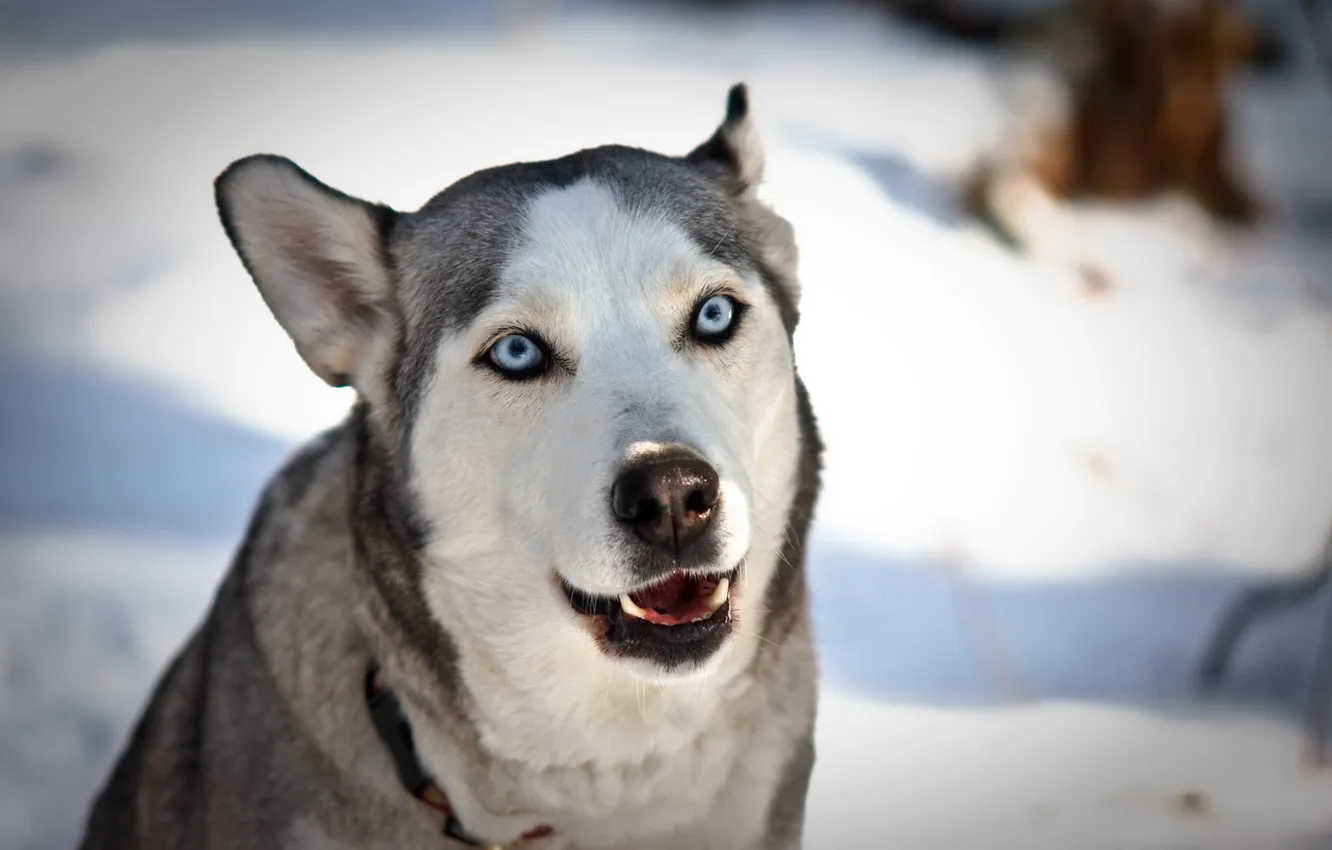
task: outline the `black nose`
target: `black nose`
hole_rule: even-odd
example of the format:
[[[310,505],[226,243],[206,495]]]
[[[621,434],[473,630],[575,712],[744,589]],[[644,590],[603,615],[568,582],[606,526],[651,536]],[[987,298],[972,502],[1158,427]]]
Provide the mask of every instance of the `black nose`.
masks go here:
[[[678,559],[685,548],[707,530],[719,499],[719,481],[717,473],[705,460],[690,453],[655,457],[627,468],[620,473],[612,487],[611,499],[614,515],[646,543],[669,552]]]

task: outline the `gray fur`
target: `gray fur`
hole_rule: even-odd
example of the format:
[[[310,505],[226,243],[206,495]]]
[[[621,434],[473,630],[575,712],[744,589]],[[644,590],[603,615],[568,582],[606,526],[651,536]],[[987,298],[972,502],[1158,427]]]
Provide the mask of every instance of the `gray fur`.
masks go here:
[[[795,252],[789,225],[755,200],[739,132],[747,113],[746,93],[738,86],[718,133],[685,158],[622,147],[597,148],[549,162],[516,164],[479,172],[446,189],[415,213],[400,213],[342,196],[376,224],[383,263],[392,280],[391,304],[371,306],[391,356],[382,365],[382,392],[357,386],[363,398],[346,422],[313,441],[288,461],[264,491],[243,543],[203,623],[165,672],[89,815],[82,850],[449,847],[436,822],[398,783],[387,752],[373,730],[361,689],[363,673],[373,658],[403,702],[416,729],[449,741],[474,792],[496,810],[519,805],[474,728],[476,702],[458,676],[458,637],[432,614],[422,597],[421,549],[433,526],[410,487],[408,441],[422,394],[432,379],[438,340],[465,327],[496,296],[496,271],[513,247],[523,206],[535,192],[593,175],[625,204],[663,211],[717,259],[759,275],[778,305],[788,338],[796,326]],[[800,440],[795,498],[788,514],[781,566],[766,589],[763,643],[751,664],[746,691],[733,702],[734,736],[750,736],[755,753],[772,753],[782,766],[772,785],[763,848],[798,848],[812,768],[816,670],[803,571],[805,542],[819,489],[821,444],[807,392],[795,377]],[[218,182],[223,221],[248,267],[253,265],[227,212],[226,174]],[[739,779],[727,784],[727,794],[746,794]],[[558,836],[533,845],[565,848]],[[662,846],[683,846],[679,837],[663,836]]]

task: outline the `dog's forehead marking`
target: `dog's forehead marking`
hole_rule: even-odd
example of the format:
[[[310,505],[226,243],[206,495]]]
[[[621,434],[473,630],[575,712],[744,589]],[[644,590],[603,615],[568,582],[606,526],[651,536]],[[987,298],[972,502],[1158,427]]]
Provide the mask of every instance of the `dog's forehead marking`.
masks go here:
[[[499,277],[498,301],[535,295],[547,303],[575,303],[578,314],[589,317],[691,297],[702,286],[732,282],[748,287],[758,285],[753,276],[717,259],[661,206],[635,205],[605,183],[591,176],[562,187],[551,187],[533,196],[525,208],[519,241]]]

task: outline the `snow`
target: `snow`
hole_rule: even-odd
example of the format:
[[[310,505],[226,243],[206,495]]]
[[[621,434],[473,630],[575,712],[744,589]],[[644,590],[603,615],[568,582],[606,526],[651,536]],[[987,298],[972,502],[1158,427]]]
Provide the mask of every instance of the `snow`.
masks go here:
[[[66,847],[155,676],[204,611],[265,477],[301,439],[337,419],[350,400],[309,375],[243,275],[214,218],[210,180],[231,159],[260,150],[283,152],[338,188],[408,208],[475,168],[613,141],[683,152],[712,130],[731,82],[746,79],[769,147],[768,196],[797,225],[805,296],[797,351],[830,447],[810,565],[825,683],[807,847],[1305,848],[1332,845],[1332,774],[1302,769],[1297,722],[1325,600],[1263,625],[1242,648],[1221,703],[1197,701],[1190,677],[1219,608],[1250,582],[1304,570],[1332,521],[1332,147],[1332,98],[1308,64],[1287,79],[1238,83],[1240,157],[1274,208],[1275,220],[1250,234],[1217,232],[1180,201],[1069,211],[1044,224],[1039,257],[1016,259],[954,214],[941,187],[1003,129],[1008,82],[993,64],[840,6],[759,8],[724,16],[563,2],[542,26],[502,29],[464,4],[397,2],[372,15],[355,4],[321,5],[320,27],[301,28],[301,4],[121,4],[66,15],[0,1],[0,19],[20,22],[0,70],[0,476],[0,848]],[[1089,269],[1111,287],[1089,290]]]
[[[1326,847],[1328,781],[1305,778],[1288,757],[1290,734],[1271,721],[1241,716],[1174,716],[1083,705],[1051,704],[1035,708],[995,710],[983,713],[898,707],[838,698],[824,707],[824,729],[844,727],[857,730],[856,735],[822,735],[820,757],[840,767],[841,782],[816,782],[811,799],[808,846],[943,848],[947,847],[1102,848],[1116,847],[1235,848],[1274,847],[1277,836],[1325,843],[1289,846]]]

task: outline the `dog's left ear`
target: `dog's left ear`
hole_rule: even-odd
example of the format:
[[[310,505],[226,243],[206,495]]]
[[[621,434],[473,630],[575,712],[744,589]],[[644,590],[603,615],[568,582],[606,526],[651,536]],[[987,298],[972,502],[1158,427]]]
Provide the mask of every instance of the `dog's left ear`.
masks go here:
[[[762,180],[764,155],[760,138],[750,114],[748,90],[744,83],[738,83],[729,90],[725,118],[711,137],[688,154],[686,158],[690,163],[719,167],[733,183],[737,194],[752,194]]]

